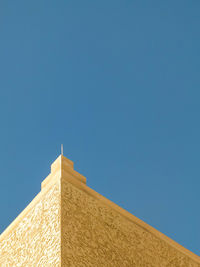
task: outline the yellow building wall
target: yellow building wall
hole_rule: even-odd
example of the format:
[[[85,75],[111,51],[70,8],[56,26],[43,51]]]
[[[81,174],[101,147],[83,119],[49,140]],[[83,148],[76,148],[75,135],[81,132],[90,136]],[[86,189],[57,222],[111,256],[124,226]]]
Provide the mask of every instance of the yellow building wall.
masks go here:
[[[0,267],[9,267],[48,266],[60,266],[60,190],[59,181],[45,191],[41,192],[33,201],[0,237]]]
[[[76,172],[73,168],[73,162],[61,156],[51,165],[51,173],[42,183],[42,190],[28,206],[4,232],[0,237],[0,266],[11,267],[21,266],[32,267],[38,266],[93,267],[157,267],[200,267],[200,258],[191,252],[131,214],[121,208],[87,186],[85,177]]]
[[[63,179],[61,192],[62,196],[61,219],[61,237],[62,247],[61,253],[62,257],[61,261],[63,266],[90,267],[96,266],[101,267],[177,267],[200,267],[200,258],[192,253],[186,253],[186,249],[174,242],[170,244],[171,240],[165,240],[163,235],[159,236],[159,232],[155,230],[156,234],[151,232],[152,230],[148,229],[147,225],[128,216],[125,211],[116,206],[92,190],[88,190],[83,186],[78,188],[70,183]]]

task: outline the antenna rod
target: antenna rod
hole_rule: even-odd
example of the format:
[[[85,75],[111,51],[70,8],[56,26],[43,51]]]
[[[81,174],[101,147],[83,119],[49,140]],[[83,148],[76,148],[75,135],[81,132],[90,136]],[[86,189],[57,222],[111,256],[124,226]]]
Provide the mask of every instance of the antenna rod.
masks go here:
[[[63,144],[61,144],[61,155],[63,155]]]

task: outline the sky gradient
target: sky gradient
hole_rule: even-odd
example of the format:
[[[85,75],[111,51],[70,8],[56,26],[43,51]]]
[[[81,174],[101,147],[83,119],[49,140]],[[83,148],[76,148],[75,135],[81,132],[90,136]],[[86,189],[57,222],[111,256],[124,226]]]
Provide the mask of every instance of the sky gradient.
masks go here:
[[[50,0],[20,1],[1,0],[0,5],[0,146],[0,232],[2,232],[26,206],[40,190],[40,184],[49,173],[51,163],[60,155],[60,144],[64,143],[64,155],[74,161],[76,170],[86,176],[88,186],[116,203],[195,253],[200,255],[200,215],[199,211],[200,165],[200,38],[200,1],[120,1],[116,0],[104,1],[54,1]]]

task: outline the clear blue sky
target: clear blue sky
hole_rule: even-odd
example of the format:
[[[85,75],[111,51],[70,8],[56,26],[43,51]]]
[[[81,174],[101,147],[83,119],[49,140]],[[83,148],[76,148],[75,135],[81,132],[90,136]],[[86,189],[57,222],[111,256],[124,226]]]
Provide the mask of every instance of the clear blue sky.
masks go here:
[[[104,1],[54,1],[50,0],[20,1],[1,0],[0,5],[0,164],[0,231],[4,230],[40,190],[40,184],[50,171],[50,165],[60,153],[60,144],[64,143],[64,154],[75,162],[75,169],[86,176],[88,185],[192,251],[199,255],[200,235],[199,189],[200,185],[200,74],[200,1],[195,0],[187,1],[120,1],[116,0]]]

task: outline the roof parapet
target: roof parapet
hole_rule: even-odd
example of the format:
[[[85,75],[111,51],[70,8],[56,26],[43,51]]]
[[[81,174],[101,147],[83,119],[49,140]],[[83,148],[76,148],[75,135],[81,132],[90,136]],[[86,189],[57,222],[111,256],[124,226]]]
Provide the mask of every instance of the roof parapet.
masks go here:
[[[82,175],[74,170],[74,163],[70,160],[65,157],[62,154],[52,163],[51,168],[51,172],[43,182],[42,181],[41,187],[42,189],[55,180],[62,178],[69,177],[69,175],[71,179],[79,180],[78,181],[83,183],[86,184],[86,178]]]

